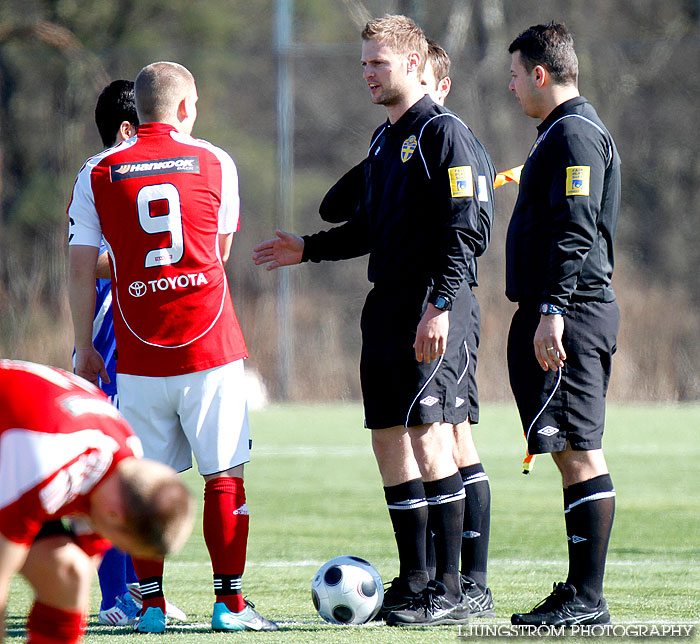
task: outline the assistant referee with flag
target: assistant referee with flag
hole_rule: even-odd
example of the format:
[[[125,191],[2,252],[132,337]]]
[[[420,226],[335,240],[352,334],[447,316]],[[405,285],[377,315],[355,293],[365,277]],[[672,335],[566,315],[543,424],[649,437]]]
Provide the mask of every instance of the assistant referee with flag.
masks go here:
[[[513,318],[508,341],[508,361],[511,385],[520,413],[530,455],[550,452],[562,476],[569,557],[568,580],[555,584],[552,594],[528,613],[512,615],[512,624],[559,625],[608,623],[611,619],[602,591],[605,559],[614,516],[615,493],[602,450],[606,392],[619,324],[619,310],[610,283],[613,270],[613,242],[618,220],[620,200],[620,159],[613,140],[594,109],[577,91],[578,65],[572,37],[563,24],[534,25],[518,36],[508,48],[512,55],[510,88],[516,95],[526,115],[540,120],[537,137],[522,171],[519,195],[509,226],[506,245],[506,295],[519,306]]]

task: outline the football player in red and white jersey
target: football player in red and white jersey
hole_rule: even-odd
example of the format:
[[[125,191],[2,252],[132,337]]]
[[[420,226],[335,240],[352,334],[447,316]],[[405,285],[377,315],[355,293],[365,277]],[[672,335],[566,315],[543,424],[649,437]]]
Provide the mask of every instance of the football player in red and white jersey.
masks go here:
[[[174,470],[154,461],[140,459],[140,442],[118,411],[100,390],[78,377],[58,369],[20,361],[0,360],[0,623],[0,643],[4,632],[4,615],[10,580],[17,571],[22,573],[35,590],[35,602],[28,619],[27,629],[30,642],[71,644],[79,641],[84,631],[90,584],[96,570],[90,557],[98,559],[110,545],[108,539],[121,548],[143,557],[161,556],[178,549],[187,540],[192,524],[193,500]],[[74,522],[70,530],[34,541],[43,524],[56,521],[69,516]]]
[[[216,598],[212,620],[214,630],[276,630],[278,626],[262,617],[242,598],[241,579],[245,562],[249,521],[243,482],[243,466],[249,459],[249,426],[243,379],[243,361],[248,352],[231,301],[224,267],[239,220],[238,178],[234,162],[227,153],[209,143],[190,136],[196,117],[197,90],[191,73],[178,63],[156,62],[142,69],[135,81],[136,104],[140,123],[136,137],[89,159],[78,174],[68,211],[71,222],[69,290],[75,330],[76,372],[94,383],[104,367],[90,336],[94,291],[94,259],[102,235],[110,253],[115,330],[118,350],[117,385],[121,410],[142,441],[145,454],[182,471],[192,466],[192,451],[205,481],[204,536],[212,562]],[[143,612],[134,627],[141,632],[163,632],[166,625],[162,562],[134,560],[143,596]]]

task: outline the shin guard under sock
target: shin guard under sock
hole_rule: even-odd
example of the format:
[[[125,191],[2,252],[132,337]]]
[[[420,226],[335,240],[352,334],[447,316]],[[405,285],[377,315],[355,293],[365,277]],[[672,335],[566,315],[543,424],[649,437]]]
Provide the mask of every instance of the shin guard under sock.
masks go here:
[[[488,552],[490,533],[490,508],[491,498],[489,480],[481,464],[477,463],[459,469],[465,492],[465,504],[461,550],[461,572],[472,579],[483,591],[487,589],[487,574]]]
[[[399,576],[406,581],[412,571],[426,571],[426,534],[428,515],[428,509],[422,479],[416,479],[393,486],[383,487],[397,545],[400,567]]]
[[[166,612],[166,607],[163,589],[163,576],[164,560],[149,560],[133,558],[133,563],[136,574],[139,580],[139,588],[142,594],[143,612],[152,607],[160,608],[165,616]]]
[[[27,644],[76,644],[80,641],[86,626],[86,619],[82,612],[55,608],[40,602],[35,602],[29,615],[27,623]]]
[[[435,579],[445,584],[451,599],[460,595],[459,576],[459,567],[465,493],[460,474],[456,471],[455,474],[445,478],[424,483],[425,492],[430,516],[430,523],[433,529],[436,558],[436,574]]]
[[[578,597],[585,603],[591,606],[596,606],[602,596],[603,581],[608,545],[612,528],[615,506],[615,493],[610,475],[606,474],[570,486],[564,490],[565,517],[569,557],[569,571],[567,581],[576,588]]]
[[[214,587],[217,602],[225,603],[228,609],[234,612],[240,612],[245,606],[242,591],[242,577],[245,566],[249,525],[249,517],[246,501],[243,479],[236,477],[219,477],[206,482],[204,497],[203,532],[212,563]]]

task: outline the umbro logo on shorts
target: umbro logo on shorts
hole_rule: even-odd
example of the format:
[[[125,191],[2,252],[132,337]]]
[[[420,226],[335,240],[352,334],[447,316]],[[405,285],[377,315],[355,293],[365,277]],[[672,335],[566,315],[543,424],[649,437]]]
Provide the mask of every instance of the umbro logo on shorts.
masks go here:
[[[458,408],[462,406],[464,403],[465,401],[466,400],[460,397],[456,397],[455,407]]]
[[[477,531],[464,531],[462,536],[466,539],[473,539],[477,538],[481,536],[481,533]]]
[[[439,399],[435,397],[430,395],[421,400],[420,399],[420,404],[430,407],[439,402]]]
[[[559,429],[555,427],[549,425],[539,429],[537,433],[546,436],[552,436],[560,431],[559,430]]]

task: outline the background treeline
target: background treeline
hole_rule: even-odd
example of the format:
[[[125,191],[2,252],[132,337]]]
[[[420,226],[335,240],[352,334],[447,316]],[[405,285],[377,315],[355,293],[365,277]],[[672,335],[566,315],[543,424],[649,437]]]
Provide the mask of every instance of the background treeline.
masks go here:
[[[115,78],[134,78],[141,66],[156,60],[177,60],[192,70],[199,84],[199,118],[193,134],[222,146],[235,157],[241,178],[242,223],[228,268],[234,302],[251,350],[249,366],[257,369],[274,396],[285,390],[292,400],[358,399],[359,313],[367,290],[366,259],[298,267],[289,271],[293,300],[290,314],[289,383],[280,383],[278,276],[252,266],[250,249],[280,224],[276,156],[275,0],[3,0],[0,4],[0,356],[29,359],[69,367],[72,337],[66,287],[66,208],[74,178],[83,160],[102,148],[93,121],[94,102],[103,85]],[[328,187],[365,154],[371,132],[386,117],[383,109],[371,104],[361,75],[359,31],[367,18],[397,11],[410,15],[451,54],[453,88],[446,105],[465,118],[488,148],[499,170],[522,163],[535,137],[536,122],[524,116],[508,89],[510,57],[506,46],[528,25],[553,19],[566,21],[575,36],[581,71],[580,90],[593,103],[615,138],[623,161],[623,203],[618,238],[615,284],[624,317],[610,395],[619,400],[699,400],[700,308],[698,209],[700,202],[700,156],[698,152],[698,99],[700,95],[700,2],[696,0],[411,0],[297,0],[294,4],[292,77],[294,90],[294,204],[291,230],[302,233],[320,229],[317,206]],[[505,363],[505,340],[513,305],[504,299],[503,252],[505,231],[518,188],[511,184],[497,191],[497,219],[491,247],[479,265],[483,327],[478,376],[483,400],[510,400]],[[430,213],[426,213],[426,244],[430,243]]]

